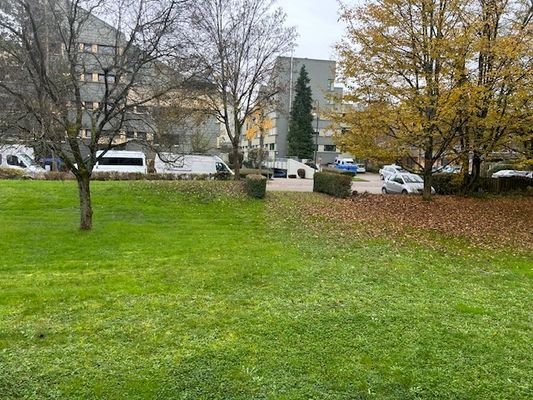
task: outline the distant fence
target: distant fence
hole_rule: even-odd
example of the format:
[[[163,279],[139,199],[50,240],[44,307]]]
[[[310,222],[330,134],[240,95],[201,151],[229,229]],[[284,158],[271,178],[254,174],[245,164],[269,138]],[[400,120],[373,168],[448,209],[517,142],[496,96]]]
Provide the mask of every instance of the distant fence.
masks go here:
[[[499,178],[480,178],[479,185],[480,189],[487,192],[492,193],[500,193],[511,192],[526,191],[528,187],[533,187],[533,179],[525,177],[501,177]]]

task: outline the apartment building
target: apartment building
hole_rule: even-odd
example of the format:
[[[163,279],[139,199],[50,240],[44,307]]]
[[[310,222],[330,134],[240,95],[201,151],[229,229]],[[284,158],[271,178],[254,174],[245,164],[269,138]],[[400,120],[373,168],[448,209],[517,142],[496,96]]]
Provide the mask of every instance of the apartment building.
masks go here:
[[[78,89],[83,109],[81,128],[78,135],[82,153],[87,153],[95,127],[102,118],[102,113],[116,106],[126,110],[109,119],[104,128],[98,146],[104,148],[111,144],[118,149],[151,151],[149,149],[165,145],[164,152],[169,150],[182,153],[204,152],[215,149],[219,128],[214,118],[202,113],[191,101],[191,110],[182,110],[180,115],[172,120],[173,113],[161,113],[162,109],[187,108],[177,94],[173,97],[170,92],[163,102],[156,96],[152,97],[146,93],[162,83],[165,75],[179,75],[157,61],[144,65],[141,70],[135,70],[135,57],[142,57],[142,52],[126,39],[116,28],[94,15],[80,9],[80,23],[75,34],[75,51],[71,50],[69,39],[62,36],[50,26],[46,25],[42,30],[46,37],[41,39],[40,44],[45,53],[46,69],[61,93],[56,103],[64,102],[50,111],[56,115],[66,110],[68,119],[74,120],[79,97],[73,98]],[[0,134],[2,138],[9,137],[10,141],[19,141],[36,148],[38,154],[46,155],[49,138],[39,139],[39,133],[20,134],[14,126],[6,120],[16,120],[18,114],[23,116],[24,111],[21,105],[10,99],[8,111],[15,116],[6,115],[7,106],[0,110]],[[12,80],[12,85],[24,85],[16,74],[17,66],[0,62],[0,80]],[[73,62],[66,62],[67,55],[72,60],[72,54],[76,54],[75,70],[78,78],[76,84],[72,84],[70,79]],[[63,142],[66,153],[70,147],[63,139],[66,130],[58,124],[56,142]],[[127,87],[127,97],[120,94]],[[138,75],[134,81],[131,77],[134,73]],[[45,22],[47,15],[40,15]],[[164,132],[159,131],[164,124]],[[43,8],[45,14],[49,9]],[[164,114],[164,122],[160,117]]]
[[[324,165],[333,161],[341,153],[333,141],[334,132],[326,114],[338,104],[333,100],[342,96],[342,88],[335,86],[336,61],[289,57],[278,57],[275,76],[276,84],[281,90],[277,97],[275,110],[268,113],[272,123],[263,139],[263,149],[268,152],[268,159],[283,158],[287,157],[287,151],[288,147],[287,138],[289,127],[289,116],[295,94],[294,88],[302,65],[306,68],[310,81],[310,85],[315,106],[313,126],[315,131],[314,141],[316,148],[316,159],[318,163]],[[260,138],[256,136],[250,140],[243,135],[241,142],[241,149],[246,157],[249,151],[260,147]]]

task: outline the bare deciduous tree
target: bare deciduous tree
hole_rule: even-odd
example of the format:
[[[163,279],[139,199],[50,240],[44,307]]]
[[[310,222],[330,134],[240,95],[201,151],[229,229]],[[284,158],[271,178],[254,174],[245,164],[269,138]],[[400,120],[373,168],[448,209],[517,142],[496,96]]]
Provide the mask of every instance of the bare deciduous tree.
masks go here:
[[[209,91],[203,98],[205,102],[204,108],[210,110],[224,127],[232,145],[233,159],[239,160],[239,148],[244,121],[260,109],[262,104],[269,101],[280,89],[274,86],[268,86],[268,82],[274,82],[275,65],[277,57],[290,51],[293,47],[296,33],[294,28],[285,27],[285,13],[280,9],[273,9],[274,0],[198,0],[191,9],[190,22],[190,29],[181,32],[187,42],[192,44],[190,56],[201,69],[207,80],[215,86],[215,90]],[[236,162],[235,177],[239,179],[239,166]]]
[[[177,45],[173,33],[181,27],[183,12],[190,0],[1,0],[0,5],[0,97],[6,100],[8,113],[3,114],[4,126],[1,135],[37,142],[60,157],[75,176],[78,184],[80,204],[80,229],[87,230],[92,228],[92,211],[90,187],[91,174],[98,159],[97,150],[107,151],[124,141],[124,131],[129,126],[144,125],[146,117],[139,111],[163,94],[174,88],[181,79],[173,62],[181,58],[176,56],[182,47]]]

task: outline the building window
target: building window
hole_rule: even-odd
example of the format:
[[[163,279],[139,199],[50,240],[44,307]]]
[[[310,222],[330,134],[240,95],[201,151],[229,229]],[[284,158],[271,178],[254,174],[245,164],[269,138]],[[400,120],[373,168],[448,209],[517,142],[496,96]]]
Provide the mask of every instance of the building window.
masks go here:
[[[133,139],[135,137],[134,132],[135,131],[126,131],[126,138],[129,139]]]
[[[91,137],[91,130],[89,129],[81,129],[79,134],[80,138],[85,138],[90,139]]]
[[[102,45],[98,45],[98,53],[104,55],[114,55],[115,53],[115,47],[113,46]]]
[[[92,82],[93,78],[93,77],[92,73],[84,73],[83,78],[84,81],[88,82]]]
[[[327,152],[336,152],[336,145],[324,145],[324,151]]]
[[[92,51],[92,44],[88,43],[82,43],[80,44],[80,48],[83,52],[87,52],[91,53]]]
[[[147,136],[146,132],[137,132],[136,137],[137,139],[142,140],[146,140]]]
[[[98,80],[101,84],[102,83],[106,82],[106,77],[108,83],[115,83],[116,79],[115,75],[111,74],[98,74]]]
[[[94,107],[94,106],[93,102],[84,102],[84,108],[87,110],[92,111]]]
[[[275,150],[275,143],[270,143],[269,146],[269,150]]]

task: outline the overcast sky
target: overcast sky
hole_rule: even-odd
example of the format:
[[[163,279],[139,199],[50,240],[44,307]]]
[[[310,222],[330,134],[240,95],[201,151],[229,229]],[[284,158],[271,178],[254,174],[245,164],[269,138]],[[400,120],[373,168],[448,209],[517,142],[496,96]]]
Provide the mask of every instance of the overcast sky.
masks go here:
[[[336,59],[334,48],[334,44],[342,37],[344,30],[344,26],[341,22],[337,22],[338,18],[338,4],[336,0],[278,0],[278,5],[284,9],[287,14],[287,24],[291,26],[296,26],[299,36],[297,42],[298,46],[295,51],[294,56],[296,57],[320,59]]]

